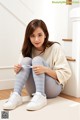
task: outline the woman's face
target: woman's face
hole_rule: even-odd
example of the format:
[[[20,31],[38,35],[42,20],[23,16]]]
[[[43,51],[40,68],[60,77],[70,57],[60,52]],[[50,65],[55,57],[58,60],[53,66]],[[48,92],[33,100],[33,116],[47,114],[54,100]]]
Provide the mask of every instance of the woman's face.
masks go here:
[[[39,26],[37,29],[36,27],[36,29],[30,37],[30,40],[33,45],[36,49],[41,50],[43,49],[43,44],[46,37],[44,32],[43,31]]]

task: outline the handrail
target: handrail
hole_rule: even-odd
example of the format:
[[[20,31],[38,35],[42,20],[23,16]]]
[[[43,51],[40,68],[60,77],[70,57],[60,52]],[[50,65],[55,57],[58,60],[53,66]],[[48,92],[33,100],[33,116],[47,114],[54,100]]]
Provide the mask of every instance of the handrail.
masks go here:
[[[15,67],[13,66],[2,66],[1,65],[0,70],[3,69],[13,69]]]
[[[24,26],[26,26],[26,24],[21,20],[13,13],[4,5],[0,2],[0,5],[13,16]]]

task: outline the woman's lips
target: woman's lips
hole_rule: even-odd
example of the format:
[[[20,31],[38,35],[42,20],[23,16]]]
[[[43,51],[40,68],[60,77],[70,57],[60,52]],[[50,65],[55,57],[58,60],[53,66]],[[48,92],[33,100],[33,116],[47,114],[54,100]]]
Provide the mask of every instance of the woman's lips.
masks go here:
[[[37,44],[41,44],[39,43],[34,43]]]

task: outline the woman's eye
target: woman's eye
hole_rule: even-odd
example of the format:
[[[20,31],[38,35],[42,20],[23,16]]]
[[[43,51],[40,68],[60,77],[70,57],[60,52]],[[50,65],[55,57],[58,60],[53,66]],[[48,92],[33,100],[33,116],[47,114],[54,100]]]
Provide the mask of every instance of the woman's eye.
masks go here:
[[[31,35],[31,37],[36,37],[33,35]]]
[[[35,35],[31,35],[30,37],[32,38],[36,37]],[[41,35],[43,34],[38,34],[37,37],[39,37],[43,36]]]
[[[39,34],[39,37],[43,35],[41,34]]]

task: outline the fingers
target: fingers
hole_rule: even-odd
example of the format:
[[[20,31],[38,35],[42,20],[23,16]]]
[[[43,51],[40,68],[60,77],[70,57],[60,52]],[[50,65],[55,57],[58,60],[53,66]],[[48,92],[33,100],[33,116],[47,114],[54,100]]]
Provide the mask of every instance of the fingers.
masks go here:
[[[41,74],[42,70],[41,72],[41,67],[39,66],[33,66],[33,68],[32,68],[36,74]]]
[[[35,71],[41,70],[40,69],[40,67],[38,66],[33,66],[33,68],[31,68]]]
[[[41,68],[38,66],[33,66],[33,70],[39,70]]]
[[[21,69],[22,68],[20,64],[16,64],[18,65],[14,65],[14,70],[17,74]]]

